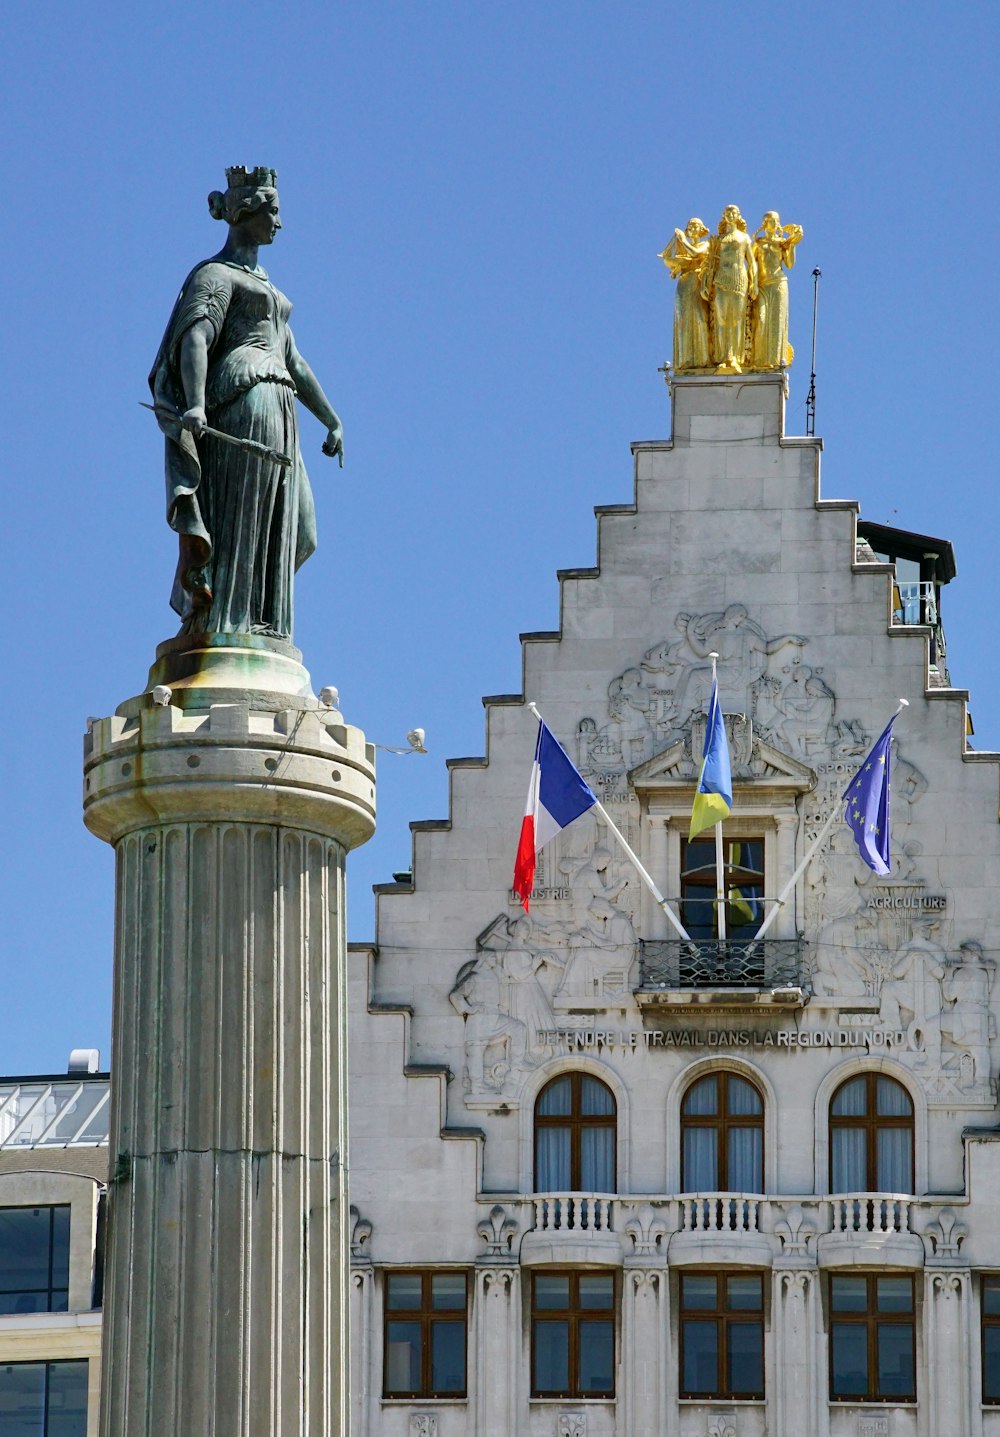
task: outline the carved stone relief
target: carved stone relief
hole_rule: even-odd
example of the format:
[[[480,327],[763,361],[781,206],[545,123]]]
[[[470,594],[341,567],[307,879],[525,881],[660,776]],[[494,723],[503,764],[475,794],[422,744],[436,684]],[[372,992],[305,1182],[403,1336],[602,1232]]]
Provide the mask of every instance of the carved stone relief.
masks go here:
[[[545,1036],[557,1026],[556,1012],[598,1010],[632,1004],[630,975],[638,947],[631,905],[637,905],[637,884],[630,864],[620,861],[602,841],[602,824],[582,850],[565,856],[561,863],[566,895],[555,912],[533,906],[531,914],[499,914],[477,938],[475,956],[460,967],[448,999],[465,1022],[465,1066],[463,1084],[467,1100],[482,1101],[515,1096],[525,1075],[552,1055]]]
[[[492,1261],[511,1260],[514,1239],[519,1229],[519,1223],[507,1213],[502,1205],[496,1204],[491,1209],[487,1217],[478,1224],[477,1230],[486,1245],[483,1257]]]
[[[585,1411],[576,1411],[574,1412],[563,1412],[558,1415],[556,1429],[556,1437],[586,1437],[587,1431],[587,1415]]]
[[[951,1208],[942,1208],[936,1218],[928,1223],[921,1235],[923,1240],[928,1261],[954,1262],[959,1259],[961,1245],[969,1233],[966,1225],[958,1221],[956,1214]]]
[[[724,610],[698,615],[679,613],[674,621],[677,635],[649,648],[638,665],[627,668],[609,683],[606,722],[589,715],[577,727],[577,756],[579,769],[608,796],[627,790],[625,774],[677,743],[685,745],[684,777],[695,770],[699,749],[697,727],[706,710],[712,672],[710,653],[717,652],[721,704],[727,716],[744,715],[746,744],[741,744],[739,731],[729,733],[734,774],[750,771],[749,724],[769,744],[807,764],[816,754],[844,758],[865,753],[869,736],[857,720],[838,718],[836,696],[821,668],[803,661],[807,640],[798,634],[769,637],[744,605],[733,604]]]
[[[669,1230],[658,1209],[651,1204],[646,1203],[639,1206],[625,1225],[624,1231],[632,1246],[629,1257],[645,1260],[656,1257],[665,1257],[667,1238]]]
[[[796,1205],[787,1210],[786,1215],[775,1223],[775,1232],[781,1241],[783,1258],[800,1260],[811,1257],[811,1245],[815,1243],[816,1233],[816,1225],[807,1219],[802,1208]]]
[[[436,1414],[430,1413],[411,1413],[409,1420],[409,1429],[410,1437],[438,1437],[438,1418]]]
[[[889,1419],[888,1415],[863,1415],[858,1417],[858,1437],[889,1437],[890,1431]]]
[[[355,1264],[369,1264],[371,1260],[371,1239],[373,1231],[373,1225],[371,1221],[361,1216],[358,1209],[352,1204],[349,1210],[351,1224],[350,1247],[351,1262]]]
[[[707,1437],[737,1437],[737,1430],[733,1422],[726,1418],[721,1418],[709,1424]]]

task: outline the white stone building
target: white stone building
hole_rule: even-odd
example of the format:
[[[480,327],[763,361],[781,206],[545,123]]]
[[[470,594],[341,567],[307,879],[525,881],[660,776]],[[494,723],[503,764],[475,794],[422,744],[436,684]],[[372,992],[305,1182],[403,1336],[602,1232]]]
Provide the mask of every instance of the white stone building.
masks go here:
[[[523,694],[486,698],[486,757],[452,760],[449,818],[414,824],[412,872],[378,889],[377,942],[354,946],[350,973],[353,1437],[654,1437],[876,1437],[952,1437],[1000,1432],[1000,1130],[997,1126],[996,922],[991,904],[1000,879],[997,755],[971,749],[965,692],[949,687],[939,615],[940,590],[955,574],[948,542],[862,523],[856,502],[820,498],[820,441],[785,437],[783,376],[674,378],[672,440],[634,444],[635,503],[598,509],[598,565],[561,573],[561,629],[523,636]],[[685,949],[604,824],[588,813],[544,850],[528,916],[508,889],[536,729],[526,701],[535,701],[697,942]],[[758,949],[750,945],[759,923],[903,696],[910,702],[895,730],[891,873],[882,880],[861,862],[847,825],[837,824]],[[724,827],[729,939],[715,943],[713,836],[686,843],[714,649],[733,762],[735,805]]]
[[[73,1053],[67,1074],[0,1079],[0,1434],[4,1437],[97,1437],[100,1370],[103,1229],[108,1154],[109,1074],[98,1072],[98,1055],[91,1049]]]
[[[351,951],[352,1437],[985,1437],[1000,1433],[1000,1145],[994,892],[999,884],[998,756],[971,749],[965,692],[950,688],[940,621],[941,590],[956,574],[948,542],[860,521],[856,503],[820,499],[818,441],[783,437],[783,377],[675,378],[673,439],[635,445],[635,504],[598,510],[598,567],[561,573],[561,630],[525,636],[523,694],[487,698],[487,757],[453,760],[449,819],[414,824],[413,871],[378,890],[377,943]],[[64,1078],[0,1079],[0,1434],[4,1437],[97,1437],[103,1191],[107,1182],[108,1080],[90,1064]],[[697,941],[682,946],[603,823],[585,815],[544,850],[528,916],[508,891],[536,729],[527,700],[536,702]],[[753,934],[902,696],[911,703],[896,727],[891,874],[880,880],[860,860],[846,826],[837,826],[758,948]],[[735,773],[733,813],[725,825],[728,944],[715,943],[713,844],[685,842],[714,650]]]

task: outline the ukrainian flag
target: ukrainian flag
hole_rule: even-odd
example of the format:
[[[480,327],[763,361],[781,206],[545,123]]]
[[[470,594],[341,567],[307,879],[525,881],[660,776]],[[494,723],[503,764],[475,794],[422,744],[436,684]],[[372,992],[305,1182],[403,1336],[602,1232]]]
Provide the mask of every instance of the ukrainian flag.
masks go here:
[[[729,815],[732,804],[732,784],[730,760],[725,726],[719,702],[717,679],[713,684],[709,706],[701,769],[691,817],[689,842],[704,831],[713,827]]]

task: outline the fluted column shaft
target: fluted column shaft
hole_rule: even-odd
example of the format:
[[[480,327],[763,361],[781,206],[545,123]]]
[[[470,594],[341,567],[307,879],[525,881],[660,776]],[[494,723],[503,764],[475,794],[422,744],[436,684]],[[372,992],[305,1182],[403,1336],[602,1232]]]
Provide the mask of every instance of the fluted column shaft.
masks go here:
[[[347,1433],[347,1250],[344,866],[347,849],[372,830],[373,775],[358,731],[330,728],[314,714],[258,715],[239,705],[219,705],[199,715],[147,712],[134,724],[103,720],[93,738],[88,766],[88,825],[115,844],[117,874],[110,1202],[101,1437],[330,1437]]]

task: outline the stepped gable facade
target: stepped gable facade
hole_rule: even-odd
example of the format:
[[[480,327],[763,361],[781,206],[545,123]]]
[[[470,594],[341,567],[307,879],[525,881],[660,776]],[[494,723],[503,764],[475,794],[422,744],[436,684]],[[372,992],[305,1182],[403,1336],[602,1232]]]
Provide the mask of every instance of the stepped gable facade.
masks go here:
[[[766,1437],[1000,1433],[1000,1133],[997,1110],[998,756],[971,748],[966,693],[950,683],[940,608],[956,564],[948,541],[864,522],[856,502],[820,496],[820,441],[785,436],[785,375],[673,377],[671,439],[634,444],[635,502],[598,509],[597,565],[560,573],[560,630],[523,635],[523,693],[486,698],[486,755],[451,761],[449,817],[413,825],[413,873],[378,889],[377,941],[350,950],[353,1437],[579,1437]],[[535,733],[528,700],[537,706],[679,917],[691,941],[678,938],[604,820],[589,812],[542,852],[528,914],[509,889]],[[892,749],[892,871],[881,878],[862,863],[847,824],[836,824],[758,944],[753,936],[902,698],[908,699]],[[734,803],[723,830],[726,939],[719,939],[714,836],[687,841],[715,652],[732,762]]]

